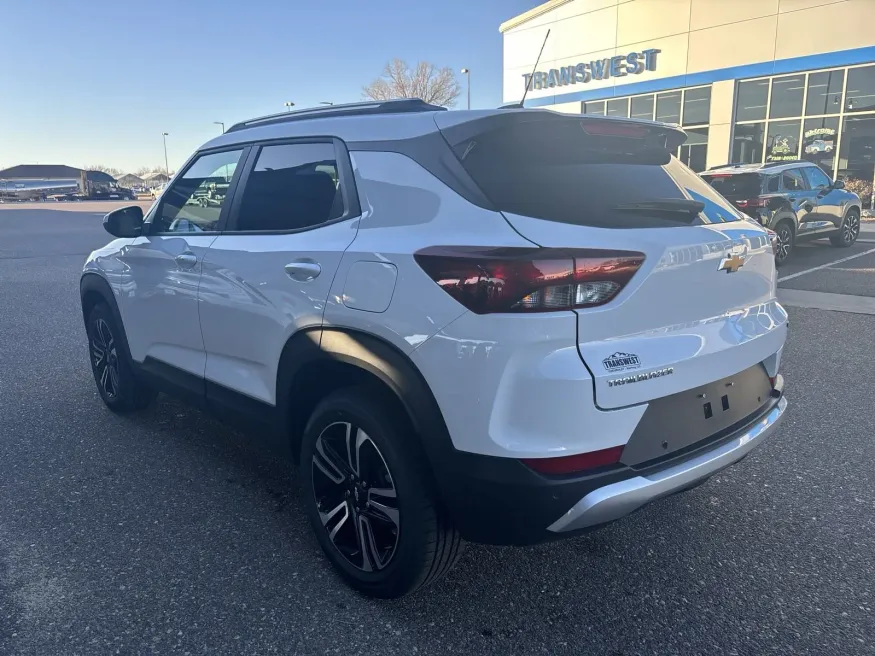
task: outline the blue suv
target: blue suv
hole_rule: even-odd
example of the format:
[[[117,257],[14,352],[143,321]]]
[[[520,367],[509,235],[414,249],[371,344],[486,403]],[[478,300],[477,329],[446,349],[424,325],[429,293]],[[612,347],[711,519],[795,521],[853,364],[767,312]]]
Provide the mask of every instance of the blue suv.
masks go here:
[[[797,242],[810,239],[827,238],[837,247],[849,247],[858,239],[860,229],[861,201],[856,194],[845,189],[842,180],[834,182],[816,165],[803,159],[762,164],[728,164],[712,168],[700,175],[714,188],[757,222],[776,232],[775,252],[776,262],[779,266],[786,261]]]

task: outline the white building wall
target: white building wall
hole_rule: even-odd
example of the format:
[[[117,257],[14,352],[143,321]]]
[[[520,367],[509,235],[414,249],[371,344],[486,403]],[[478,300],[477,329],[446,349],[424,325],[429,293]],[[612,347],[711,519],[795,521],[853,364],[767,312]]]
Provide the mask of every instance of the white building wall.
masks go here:
[[[711,126],[709,134],[708,164],[726,162],[729,152],[735,79],[730,71],[725,79],[703,80],[710,72],[819,54],[875,46],[875,0],[552,0],[501,26],[504,36],[503,98],[505,102],[519,101],[525,88],[524,75],[531,73],[548,28],[551,32],[537,69],[541,72],[652,48],[659,49],[656,70],[630,75],[529,91],[527,104],[558,109],[565,112],[580,112],[580,95],[592,99],[712,83]],[[623,87],[647,82],[651,88],[625,91]],[[760,70],[745,77],[770,74],[769,70]],[[676,77],[667,85],[659,85],[659,80]]]

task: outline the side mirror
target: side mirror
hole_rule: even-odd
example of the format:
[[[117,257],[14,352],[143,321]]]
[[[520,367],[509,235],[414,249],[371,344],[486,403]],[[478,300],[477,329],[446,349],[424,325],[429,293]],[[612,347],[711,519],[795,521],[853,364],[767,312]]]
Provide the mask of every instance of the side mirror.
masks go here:
[[[110,234],[116,237],[123,238],[131,238],[140,236],[142,232],[144,215],[142,208],[138,206],[129,206],[117,209],[105,215],[103,222],[104,229]]]
[[[833,188],[836,189],[843,189],[845,188],[845,184],[843,180],[836,180],[833,184]]]

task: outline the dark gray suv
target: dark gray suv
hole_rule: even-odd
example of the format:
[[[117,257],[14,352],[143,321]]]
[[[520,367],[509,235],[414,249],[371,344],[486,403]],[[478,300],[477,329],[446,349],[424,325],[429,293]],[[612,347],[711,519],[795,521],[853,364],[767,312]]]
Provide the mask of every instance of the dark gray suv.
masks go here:
[[[761,164],[729,164],[713,168],[701,174],[714,188],[757,222],[773,230],[777,235],[775,247],[776,264],[780,265],[787,260],[796,242],[809,239],[828,238],[835,247],[847,247],[856,242],[860,229],[861,201],[856,194],[845,189],[842,181],[833,182],[816,164],[802,160],[796,160]]]

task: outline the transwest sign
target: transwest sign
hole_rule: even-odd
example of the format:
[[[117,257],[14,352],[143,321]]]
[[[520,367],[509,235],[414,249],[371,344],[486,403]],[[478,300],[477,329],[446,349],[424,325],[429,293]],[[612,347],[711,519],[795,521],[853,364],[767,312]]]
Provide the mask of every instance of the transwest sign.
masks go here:
[[[536,90],[581,83],[587,83],[592,81],[623,77],[629,74],[640,74],[646,71],[656,71],[657,55],[662,50],[656,49],[648,49],[638,52],[633,52],[626,55],[620,55],[609,58],[580,63],[544,72],[537,71],[532,74],[523,74],[526,87],[532,84],[531,88]]]

